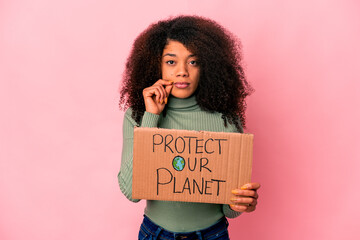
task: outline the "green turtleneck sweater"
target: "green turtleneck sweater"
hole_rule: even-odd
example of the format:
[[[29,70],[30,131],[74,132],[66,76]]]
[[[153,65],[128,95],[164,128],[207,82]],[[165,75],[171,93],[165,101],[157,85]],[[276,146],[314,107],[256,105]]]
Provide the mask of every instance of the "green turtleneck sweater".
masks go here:
[[[209,227],[216,222],[223,216],[234,218],[242,214],[232,210],[228,205],[201,203],[177,202],[151,200],[147,200],[145,214],[154,222],[165,229],[175,232],[189,232]],[[215,112],[213,113],[201,110],[195,99],[195,95],[185,99],[169,97],[165,118],[162,114],[158,115],[147,112],[143,115],[140,127],[154,127],[172,129],[179,129],[203,131],[226,132],[238,132],[235,126],[229,124],[226,128],[220,113]],[[118,181],[122,192],[128,199],[134,202],[141,201],[132,197],[133,135],[134,126],[138,124],[131,118],[131,109],[128,109],[125,114],[123,125],[123,145],[121,167],[118,176]]]

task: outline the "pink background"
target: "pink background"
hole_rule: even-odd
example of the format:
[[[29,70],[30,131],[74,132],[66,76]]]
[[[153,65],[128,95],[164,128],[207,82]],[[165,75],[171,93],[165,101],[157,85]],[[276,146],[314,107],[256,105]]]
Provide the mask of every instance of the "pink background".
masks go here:
[[[247,77],[257,91],[248,99],[248,131],[255,134],[253,180],[262,183],[257,210],[230,221],[231,239],[290,239],[294,240],[313,239],[360,239],[359,217],[360,213],[359,173],[360,167],[359,114],[360,64],[360,3],[355,0],[290,1],[278,0],[266,1],[206,0],[160,1],[70,0],[58,1],[36,0],[2,0],[0,4],[0,103],[1,109],[0,160],[0,240],[35,239],[39,240],[86,239],[136,239],[145,203],[131,203],[120,193],[116,176],[120,166],[122,114],[118,109],[119,85],[125,62],[135,37],[152,22],[179,13],[202,15],[214,19],[233,32],[242,40]]]

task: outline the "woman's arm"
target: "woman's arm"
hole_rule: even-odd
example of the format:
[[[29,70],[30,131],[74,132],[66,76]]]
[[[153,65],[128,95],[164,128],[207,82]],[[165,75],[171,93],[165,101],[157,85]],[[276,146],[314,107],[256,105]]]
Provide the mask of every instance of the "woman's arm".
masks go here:
[[[133,163],[133,135],[134,127],[136,126],[136,122],[132,119],[131,114],[131,109],[128,109],[124,115],[123,128],[123,144],[122,153],[121,166],[120,170],[118,174],[118,181],[120,188],[122,192],[130,201],[134,202],[138,202],[141,200],[132,198],[132,185]],[[160,115],[158,115],[147,112],[145,112],[142,119],[140,127],[157,127]]]
[[[239,189],[236,189],[232,190],[233,195],[234,195],[232,199],[233,204],[229,205],[225,204],[223,206],[223,211],[225,216],[229,218],[233,218],[237,217],[243,213],[241,212],[251,212],[255,210],[256,208],[258,196],[257,189],[261,188],[259,183],[248,183],[244,185]],[[228,127],[230,127],[229,131],[234,132],[238,132],[235,126],[231,125]],[[243,128],[241,127],[240,133],[243,133]]]
[[[126,197],[131,201],[136,202],[141,201],[138,199],[132,199],[132,186],[133,164],[133,136],[134,128],[137,124],[131,117],[132,112],[131,109],[128,109],[125,114],[124,118],[123,127],[123,144],[121,166],[120,170],[118,174],[118,182],[121,190]],[[143,96],[146,110],[142,118],[141,122],[140,127],[157,127],[161,112],[162,112],[167,102],[167,99],[171,91],[173,82],[160,79],[150,87],[143,89]]]

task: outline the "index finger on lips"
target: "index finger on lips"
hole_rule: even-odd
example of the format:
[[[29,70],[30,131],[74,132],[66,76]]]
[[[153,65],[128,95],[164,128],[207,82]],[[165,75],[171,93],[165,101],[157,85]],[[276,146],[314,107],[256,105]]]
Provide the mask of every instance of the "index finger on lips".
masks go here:
[[[162,79],[159,79],[156,83],[161,85],[163,87],[164,91],[164,103],[167,104],[168,97],[170,94],[171,90],[173,86],[173,81],[166,80]]]
[[[164,85],[172,85],[173,83],[173,81],[161,79],[160,79],[155,83],[158,83]]]

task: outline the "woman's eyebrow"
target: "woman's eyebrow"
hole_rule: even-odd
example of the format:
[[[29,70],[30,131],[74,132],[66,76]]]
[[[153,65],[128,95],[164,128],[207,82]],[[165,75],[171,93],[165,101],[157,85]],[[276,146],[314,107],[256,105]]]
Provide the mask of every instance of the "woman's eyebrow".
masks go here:
[[[163,57],[167,56],[176,57],[176,54],[168,53],[167,53],[163,55]],[[194,54],[192,54],[188,56],[188,58],[197,56]]]
[[[167,53],[163,55],[163,57],[167,56],[176,57],[176,54],[168,53]]]

